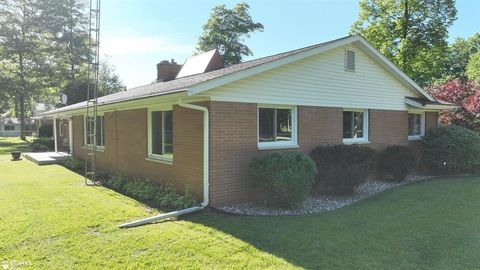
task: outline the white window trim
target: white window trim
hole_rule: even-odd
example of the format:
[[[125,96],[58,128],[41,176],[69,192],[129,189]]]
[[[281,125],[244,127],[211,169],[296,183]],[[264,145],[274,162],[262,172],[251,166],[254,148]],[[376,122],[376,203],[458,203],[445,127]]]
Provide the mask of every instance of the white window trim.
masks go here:
[[[297,106],[289,105],[280,105],[262,104],[257,105],[257,146],[259,150],[282,149],[295,148],[299,148],[297,140],[298,129],[297,120]],[[259,123],[260,125],[259,116],[259,108],[266,108],[287,109],[292,109],[292,140],[290,141],[265,142],[259,142]]]
[[[422,138],[425,134],[425,111],[419,111],[412,110],[408,111],[408,114],[420,114],[421,116],[421,131],[420,135],[408,135],[408,130],[407,130],[408,140],[409,141],[417,141],[422,139]],[[407,123],[407,129],[408,129],[408,122]],[[408,117],[407,120],[408,121]]]
[[[83,148],[93,149],[93,144],[87,144],[87,125],[86,120],[87,116],[85,115],[83,116],[84,124],[84,128],[83,132],[84,140],[84,144]],[[98,145],[95,147],[97,151],[103,152],[105,149],[105,140],[103,146],[99,145]],[[97,116],[101,116],[104,117],[104,114],[102,113],[97,113]],[[102,132],[104,132],[104,127],[103,125]],[[103,123],[104,125],[105,123],[105,117]],[[96,138],[93,140],[96,141]],[[104,136],[104,134],[101,135]]]
[[[161,111],[167,111],[172,110],[172,116],[173,114],[173,110],[171,106],[167,107],[163,106],[159,107],[151,107],[147,109],[147,123],[148,151],[146,160],[151,161],[172,165],[173,163],[174,155],[163,155],[153,154],[152,151],[152,129],[151,116],[152,112]],[[163,128],[164,122],[162,118],[162,133],[164,128],[164,126]],[[164,115],[162,112],[162,117],[163,119]],[[164,147],[164,145],[162,142],[162,147]],[[163,141],[163,137],[162,135],[162,139]]]
[[[360,109],[344,108],[342,112],[342,134],[343,144],[368,144],[370,143],[369,138],[369,110],[367,109]],[[364,136],[361,138],[343,138],[343,112],[362,112],[364,113],[364,117],[363,121],[364,125],[363,130],[364,128]]]

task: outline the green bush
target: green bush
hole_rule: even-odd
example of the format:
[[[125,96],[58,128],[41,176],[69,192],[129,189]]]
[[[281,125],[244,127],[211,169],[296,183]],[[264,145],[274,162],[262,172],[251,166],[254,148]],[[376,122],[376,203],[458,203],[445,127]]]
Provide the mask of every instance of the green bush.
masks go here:
[[[54,149],[54,140],[51,138],[40,138],[33,140],[33,141],[30,145],[30,146],[34,152],[38,152],[53,151]]]
[[[316,178],[315,191],[319,193],[339,195],[343,195],[352,194],[358,185],[366,181],[367,177],[374,173],[376,168],[377,156],[377,152],[370,147],[357,145],[336,145],[332,146],[320,146],[314,149],[311,153],[311,157],[315,161],[318,171]]]
[[[385,180],[398,181],[402,181],[407,175],[415,170],[418,164],[419,159],[419,155],[418,150],[410,146],[401,146],[390,146],[385,149],[380,153],[378,165],[378,170],[385,178],[386,176]]]
[[[73,156],[69,156],[64,162],[64,166],[73,171],[77,171],[76,172],[80,171],[84,168],[84,164],[83,161]]]
[[[314,162],[307,156],[298,152],[284,152],[268,154],[260,158],[257,158],[252,161],[250,167],[253,181],[255,185],[259,187],[265,192],[267,204],[284,207],[292,207],[304,201],[311,189],[315,177],[316,169]]]
[[[157,185],[148,179],[133,178],[132,180],[128,181],[124,184],[123,189],[127,195],[128,195],[132,196],[141,200],[150,200],[154,199],[156,191],[157,191]]]
[[[105,185],[119,192],[140,200],[148,203],[152,203],[154,206],[177,209],[185,208],[197,205],[197,201],[189,188],[187,186],[183,195],[178,194],[175,187],[171,184],[162,184],[148,179],[138,178],[130,178],[123,175],[114,175],[103,181]]]
[[[447,174],[450,173],[465,173],[476,172],[480,167],[480,136],[472,130],[452,125],[450,126],[441,127],[430,129],[423,138],[424,145],[423,150],[423,163],[427,166],[435,173]]]

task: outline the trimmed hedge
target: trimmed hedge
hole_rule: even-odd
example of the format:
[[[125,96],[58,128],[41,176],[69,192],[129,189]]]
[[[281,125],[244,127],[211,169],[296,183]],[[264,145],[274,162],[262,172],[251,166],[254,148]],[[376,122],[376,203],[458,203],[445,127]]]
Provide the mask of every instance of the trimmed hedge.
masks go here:
[[[250,165],[252,178],[254,185],[259,187],[266,193],[266,204],[283,207],[293,207],[303,202],[310,191],[313,183],[316,170],[314,162],[307,156],[299,152],[282,152],[278,153],[272,153],[253,160]]]
[[[81,160],[73,156],[69,156],[64,162],[64,166],[69,169],[76,172],[79,172],[84,169],[84,161]]]
[[[354,145],[334,145],[332,146],[320,146],[311,151],[311,156],[316,164],[318,171],[316,178],[315,188],[315,192],[326,194],[343,195],[352,194],[358,185],[366,181],[367,177],[373,174],[376,168],[378,154],[374,149],[366,146]]]
[[[462,127],[452,125],[430,129],[423,138],[424,145],[423,150],[423,162],[435,173],[445,174],[454,173],[469,173],[478,171],[480,167],[480,136],[473,131]]]
[[[402,146],[398,145],[396,146],[390,146],[386,148],[380,153],[378,165],[378,170],[380,174],[385,177],[384,179],[388,181],[402,181],[407,175],[415,170],[418,164],[419,160],[419,152],[415,148],[408,146]]]

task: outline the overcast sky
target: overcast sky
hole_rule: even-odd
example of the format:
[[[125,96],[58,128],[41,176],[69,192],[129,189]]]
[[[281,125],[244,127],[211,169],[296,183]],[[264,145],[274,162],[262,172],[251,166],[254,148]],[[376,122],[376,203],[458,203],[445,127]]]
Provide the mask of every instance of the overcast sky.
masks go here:
[[[240,1],[180,0],[102,0],[101,27],[101,53],[116,69],[124,84],[129,88],[151,83],[156,77],[156,64],[164,59],[174,59],[181,64],[194,52],[197,39],[202,31],[202,26],[207,20],[212,7],[224,3],[230,8]],[[265,27],[264,32],[255,33],[246,43],[255,53],[249,59],[261,57],[326,41],[347,35],[350,27],[359,14],[358,1],[350,0],[250,0],[245,0],[251,7],[250,11],[254,20],[262,23]],[[479,16],[480,0],[457,0],[458,18],[450,29],[450,41],[457,37],[469,37],[480,30],[480,21]]]

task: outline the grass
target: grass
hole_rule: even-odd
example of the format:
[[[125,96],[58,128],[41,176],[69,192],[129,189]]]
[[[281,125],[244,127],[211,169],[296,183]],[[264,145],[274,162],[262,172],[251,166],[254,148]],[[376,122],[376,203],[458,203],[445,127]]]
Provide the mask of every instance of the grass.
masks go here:
[[[30,150],[29,147],[29,142],[31,141],[31,137],[27,137],[27,142],[21,140],[17,137],[0,137],[0,155],[10,154],[11,151],[21,151],[25,152]]]
[[[174,222],[167,222],[130,229],[118,229],[117,224],[158,213],[133,200],[102,187],[84,186],[82,177],[57,165],[37,166],[28,161],[12,162],[0,155],[0,263],[24,269],[140,269],[158,268],[197,269],[289,269],[293,268],[328,269],[471,269],[480,266],[480,214],[480,177],[441,178],[392,189],[362,202],[332,212],[296,217],[249,217],[225,215],[212,211],[196,213]]]

